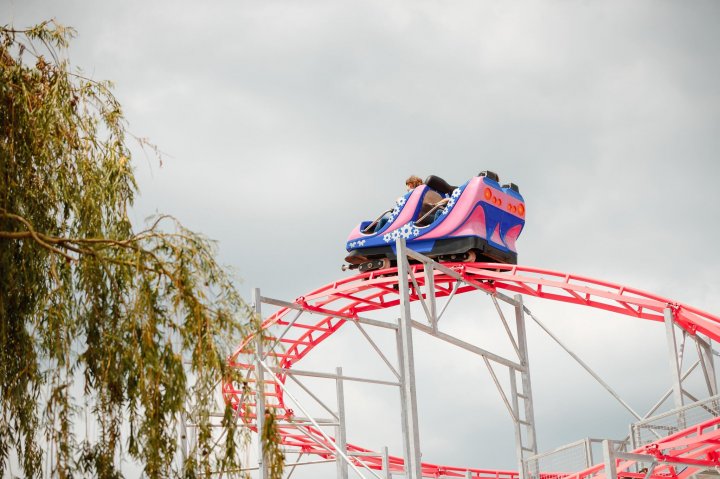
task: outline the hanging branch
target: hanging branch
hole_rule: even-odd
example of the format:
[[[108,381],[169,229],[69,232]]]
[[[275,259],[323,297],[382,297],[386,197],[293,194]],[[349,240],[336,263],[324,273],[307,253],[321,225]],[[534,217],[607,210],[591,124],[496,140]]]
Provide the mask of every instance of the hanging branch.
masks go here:
[[[71,69],[65,55],[74,31],[50,20],[30,29],[0,28],[0,396],[0,472],[9,475],[11,457],[16,457],[24,477],[77,476],[118,477],[122,472],[118,457],[131,457],[149,477],[188,475],[220,466],[225,470],[239,469],[238,448],[243,440],[236,435],[237,412],[227,407],[222,422],[228,432],[217,454],[189,454],[185,464],[176,464],[176,425],[188,413],[199,428],[198,451],[212,447],[209,413],[216,408],[218,380],[240,374],[226,366],[226,356],[251,330],[252,313],[235,288],[233,277],[217,262],[215,243],[187,229],[173,217],[162,214],[138,230],[127,217],[137,191],[126,124],[120,103],[112,95],[110,83],[93,80]],[[75,437],[89,420],[99,432],[91,437]],[[160,151],[143,139],[138,142],[156,154]]]

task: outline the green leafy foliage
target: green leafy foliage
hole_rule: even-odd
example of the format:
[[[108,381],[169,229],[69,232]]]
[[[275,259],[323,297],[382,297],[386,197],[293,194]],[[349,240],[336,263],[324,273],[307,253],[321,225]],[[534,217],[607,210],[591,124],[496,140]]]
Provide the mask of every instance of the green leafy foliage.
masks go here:
[[[228,408],[221,421],[226,431],[220,453],[209,454],[213,448],[210,419],[220,379],[234,374],[224,362],[230,347],[248,332],[251,313],[237,292],[228,273],[215,260],[215,244],[166,215],[153,218],[144,229],[136,231],[127,216],[137,190],[122,110],[108,83],[91,80],[71,71],[65,56],[73,31],[50,21],[24,31],[0,26],[0,398],[0,469],[5,477],[15,456],[25,477],[43,476],[43,468],[60,477],[84,476],[121,477],[121,458],[125,453],[139,463],[148,477],[185,476],[222,469],[238,469],[238,448],[241,444],[235,412]],[[197,450],[179,467],[176,460],[177,423],[190,414],[198,424]],[[92,423],[98,434],[78,434],[78,425]]]

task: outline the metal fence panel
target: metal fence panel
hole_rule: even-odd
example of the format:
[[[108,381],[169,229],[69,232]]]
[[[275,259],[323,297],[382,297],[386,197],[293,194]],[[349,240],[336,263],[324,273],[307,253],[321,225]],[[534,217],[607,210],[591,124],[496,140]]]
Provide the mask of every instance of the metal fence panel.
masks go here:
[[[647,419],[633,424],[631,426],[633,445],[636,448],[658,440],[672,434],[709,419],[720,416],[720,394],[702,401],[697,402]]]

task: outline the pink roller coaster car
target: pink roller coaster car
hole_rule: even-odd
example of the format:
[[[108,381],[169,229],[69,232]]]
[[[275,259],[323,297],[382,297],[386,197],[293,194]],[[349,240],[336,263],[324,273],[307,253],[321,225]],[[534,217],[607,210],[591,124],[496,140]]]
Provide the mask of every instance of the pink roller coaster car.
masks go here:
[[[374,221],[364,221],[351,232],[346,244],[348,254],[345,259],[349,264],[343,268],[367,271],[393,266],[396,258],[396,238],[404,237],[409,248],[441,261],[482,261],[517,264],[516,242],[524,226],[525,220],[525,204],[517,185],[512,183],[500,185],[497,173],[484,171],[460,186],[451,186],[441,178],[431,174],[424,183],[397,200],[396,205],[382,214]]]

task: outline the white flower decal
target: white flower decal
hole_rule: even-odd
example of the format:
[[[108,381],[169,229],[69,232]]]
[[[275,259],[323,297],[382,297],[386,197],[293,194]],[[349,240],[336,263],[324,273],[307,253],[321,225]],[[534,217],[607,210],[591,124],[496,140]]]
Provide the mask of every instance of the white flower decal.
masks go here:
[[[358,246],[364,246],[365,241],[364,239],[359,241],[357,243]]]
[[[460,196],[461,192],[460,188],[456,188],[452,193],[452,198],[456,198]]]
[[[406,201],[405,197],[400,197],[399,199],[398,197],[397,204],[399,206],[403,206],[406,202]]]
[[[411,239],[420,235],[420,229],[416,226],[413,221],[395,230],[384,235],[383,239],[387,244],[396,240],[400,237],[407,239]],[[361,246],[360,242],[357,244]]]

